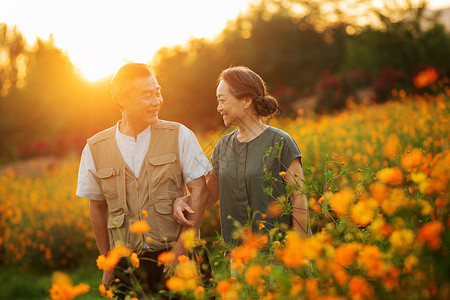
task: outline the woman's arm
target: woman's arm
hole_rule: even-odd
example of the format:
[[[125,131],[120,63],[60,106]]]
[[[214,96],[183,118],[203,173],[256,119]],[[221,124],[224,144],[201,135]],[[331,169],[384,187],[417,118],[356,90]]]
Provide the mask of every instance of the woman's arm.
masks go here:
[[[293,209],[293,226],[296,231],[303,237],[308,237],[308,205],[306,196],[301,193],[298,189],[295,189],[290,196]],[[299,158],[295,158],[291,163],[285,175],[285,179],[288,184],[293,185],[297,182],[301,189],[302,186],[302,180],[304,177],[301,163]]]
[[[186,226],[194,226],[193,222],[189,220],[185,217],[184,212],[192,214],[195,212],[191,209],[194,207],[194,203],[192,203],[192,199],[191,195],[187,195],[176,199],[173,206],[173,218],[179,223]],[[214,169],[206,174],[206,184],[208,195],[206,206],[207,207],[214,205],[218,201],[219,197],[219,183],[216,177]]]

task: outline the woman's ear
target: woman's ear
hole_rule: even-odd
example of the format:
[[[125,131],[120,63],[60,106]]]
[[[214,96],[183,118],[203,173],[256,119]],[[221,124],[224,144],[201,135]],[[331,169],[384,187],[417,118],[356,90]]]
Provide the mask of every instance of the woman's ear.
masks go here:
[[[248,108],[249,107],[250,107],[253,102],[252,98],[248,97],[247,97],[243,99],[244,102],[244,106]]]

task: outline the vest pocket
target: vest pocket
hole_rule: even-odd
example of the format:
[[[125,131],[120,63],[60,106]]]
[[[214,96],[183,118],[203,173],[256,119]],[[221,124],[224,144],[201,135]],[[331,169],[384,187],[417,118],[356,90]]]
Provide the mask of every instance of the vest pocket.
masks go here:
[[[177,158],[175,153],[167,153],[149,158],[149,163],[152,167],[151,176],[154,180],[154,185],[163,183],[169,179],[176,180],[175,175],[177,172],[177,166],[176,164]]]
[[[156,213],[158,228],[161,240],[162,243],[166,237],[168,242],[172,242],[177,240],[181,229],[181,225],[173,219],[172,213],[173,207],[173,203],[171,200],[163,199],[154,203]]]
[[[110,211],[109,214],[107,226],[109,233],[110,247],[113,248],[118,241],[122,241],[123,245],[127,245],[128,239],[127,235],[127,231],[124,225],[125,214],[123,209],[119,209],[114,211]]]
[[[118,168],[110,167],[106,168],[99,168],[97,172],[97,177],[100,178],[101,185],[102,189],[104,195],[107,200],[112,199],[116,199],[117,197],[117,187],[118,183],[116,179],[118,174],[120,173]]]

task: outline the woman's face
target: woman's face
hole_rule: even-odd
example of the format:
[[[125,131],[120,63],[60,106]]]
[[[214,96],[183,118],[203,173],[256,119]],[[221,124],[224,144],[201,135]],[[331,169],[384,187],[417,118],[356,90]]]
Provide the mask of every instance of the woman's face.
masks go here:
[[[240,120],[245,113],[245,101],[240,100],[233,96],[231,92],[228,84],[226,81],[222,80],[219,84],[216,91],[217,102],[218,102],[217,110],[222,116],[225,126],[235,125],[239,126]]]

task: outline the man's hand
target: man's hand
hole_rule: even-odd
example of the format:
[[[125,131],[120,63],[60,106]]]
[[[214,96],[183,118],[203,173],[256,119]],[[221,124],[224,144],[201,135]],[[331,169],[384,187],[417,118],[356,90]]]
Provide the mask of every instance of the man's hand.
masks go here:
[[[194,212],[187,202],[189,202],[190,196],[190,195],[178,198],[174,201],[173,208],[173,218],[179,223],[185,226],[194,226],[194,222],[195,221],[186,219],[184,212],[190,213],[193,214]]]
[[[108,287],[114,279],[115,278],[114,271],[115,270],[107,271],[104,270],[103,272],[102,283],[105,287]]]

